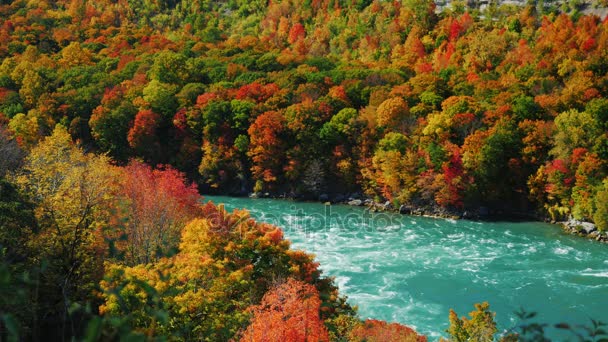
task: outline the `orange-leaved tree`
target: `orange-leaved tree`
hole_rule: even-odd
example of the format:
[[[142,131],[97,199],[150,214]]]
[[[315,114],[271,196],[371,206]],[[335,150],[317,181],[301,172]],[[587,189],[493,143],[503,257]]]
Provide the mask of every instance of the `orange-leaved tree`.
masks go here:
[[[418,335],[414,330],[406,326],[396,323],[389,323],[382,321],[371,319],[369,319],[364,322],[354,327],[350,333],[349,338],[350,341],[359,342],[412,342],[418,341],[422,342],[427,340],[425,336]]]
[[[273,288],[264,295],[261,303],[250,308],[253,315],[252,321],[241,338],[242,342],[254,341],[259,342],[284,341],[295,342],[311,342],[328,341],[328,332],[320,317],[321,301],[317,289],[312,285],[290,278],[284,283]]]

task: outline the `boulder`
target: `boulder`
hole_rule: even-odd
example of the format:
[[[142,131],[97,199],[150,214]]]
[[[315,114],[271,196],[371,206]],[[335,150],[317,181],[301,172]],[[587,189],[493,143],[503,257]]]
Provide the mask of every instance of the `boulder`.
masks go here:
[[[402,205],[399,208],[399,213],[405,215],[410,215],[412,212],[412,208],[410,206]]]
[[[356,206],[360,206],[363,205],[363,201],[359,199],[353,199],[348,201],[348,205]]]
[[[579,230],[583,233],[588,235],[589,234],[597,230],[594,224],[592,223],[587,222],[583,222],[578,226],[580,227]]]
[[[383,209],[386,210],[392,210],[393,208],[393,206],[391,202],[390,201],[386,201],[383,206]]]

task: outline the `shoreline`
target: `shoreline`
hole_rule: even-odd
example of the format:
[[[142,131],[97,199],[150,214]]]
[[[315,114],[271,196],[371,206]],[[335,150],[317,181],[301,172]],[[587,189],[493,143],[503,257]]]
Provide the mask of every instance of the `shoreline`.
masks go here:
[[[268,193],[250,193],[246,196],[233,196],[236,197],[261,198],[280,199],[305,202],[313,202],[328,205],[344,205],[362,207],[372,212],[390,212],[405,215],[458,220],[485,221],[532,221],[549,223],[560,226],[565,233],[587,239],[603,243],[608,243],[608,232],[603,232],[598,230],[594,223],[576,220],[572,218],[566,221],[551,221],[546,217],[541,217],[534,213],[510,212],[494,212],[486,207],[481,206],[472,210],[452,209],[444,208],[437,206],[425,206],[403,205],[396,207],[389,201],[382,203],[373,200],[358,193],[350,196],[338,195],[331,198],[327,195],[321,194],[317,200],[313,198],[304,198],[286,194],[280,195]]]

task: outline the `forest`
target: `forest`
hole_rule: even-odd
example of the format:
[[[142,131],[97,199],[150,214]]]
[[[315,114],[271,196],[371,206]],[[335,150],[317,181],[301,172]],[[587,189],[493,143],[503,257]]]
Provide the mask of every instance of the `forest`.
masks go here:
[[[512,6],[493,3],[481,13],[458,3],[438,14],[432,1],[312,0],[145,1],[22,0],[0,3],[0,339],[30,340],[49,339],[152,339],[170,335],[179,340],[272,340],[278,336],[291,341],[350,340],[424,340],[415,331],[402,325],[373,320],[362,321],[330,278],[323,277],[312,255],[291,249],[280,228],[253,221],[246,212],[227,213],[221,206],[201,205],[199,193],[242,195],[258,192],[302,198],[358,192],[395,205],[435,206],[451,210],[474,209],[482,206],[506,212],[526,212],[554,220],[573,218],[594,223],[601,231],[608,230],[608,20],[578,12],[576,4]],[[487,306],[479,304],[470,321],[450,314],[454,341],[496,332]]]
[[[608,155],[608,77],[606,20],[577,13],[575,8],[565,15],[550,7],[492,6],[481,14],[454,4],[453,9],[436,15],[434,3],[425,0],[391,1],[270,1],[266,7],[263,1],[90,2],[91,1],[17,1],[1,6],[0,121],[25,150],[30,149],[60,123],[85,150],[105,154],[121,165],[135,157],[151,165],[172,165],[197,183],[203,193],[238,194],[261,192],[313,199],[322,194],[363,192],[369,197],[394,203],[472,209],[484,206],[510,212],[533,212],[556,221],[568,217],[595,222],[600,229],[608,227],[608,189],[606,166]]]

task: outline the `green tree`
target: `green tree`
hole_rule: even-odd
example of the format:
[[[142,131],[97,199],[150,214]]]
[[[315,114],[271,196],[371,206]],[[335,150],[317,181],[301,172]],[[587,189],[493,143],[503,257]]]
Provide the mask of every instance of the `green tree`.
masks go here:
[[[593,217],[595,223],[600,230],[604,231],[608,230],[608,179],[607,177],[597,191],[595,198],[595,211]]]
[[[175,84],[182,84],[186,82],[188,78],[187,65],[186,66],[187,59],[184,55],[170,51],[162,51],[155,56],[154,61],[148,74],[151,79],[162,83]]]
[[[578,148],[585,148],[590,149],[593,147],[597,137],[599,137],[601,131],[597,122],[589,112],[580,112],[573,109],[560,113],[554,120],[555,124],[554,147],[549,153],[557,158],[566,160],[569,159],[573,149]]]
[[[178,106],[177,100],[175,96],[178,90],[177,86],[170,84],[161,82],[157,80],[152,80],[143,90],[143,97],[145,101],[149,103],[152,110],[166,118],[171,118],[177,110]]]

